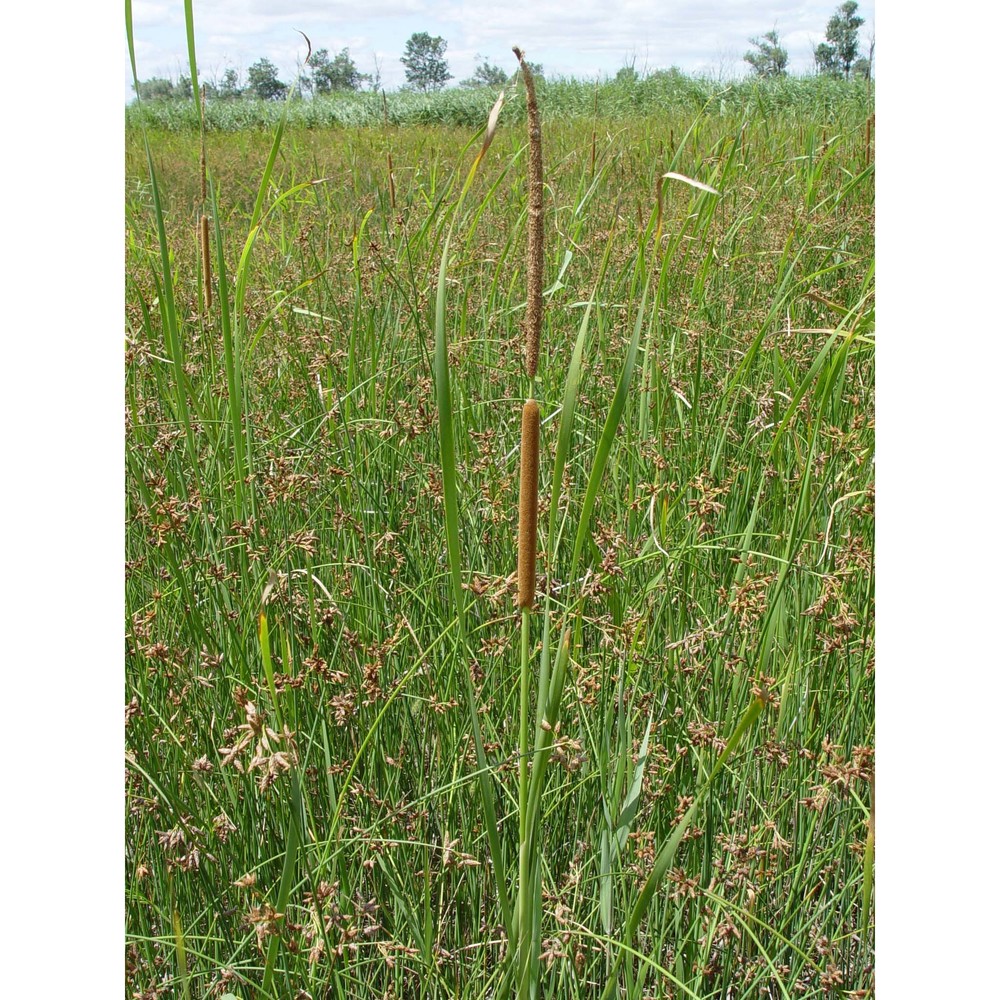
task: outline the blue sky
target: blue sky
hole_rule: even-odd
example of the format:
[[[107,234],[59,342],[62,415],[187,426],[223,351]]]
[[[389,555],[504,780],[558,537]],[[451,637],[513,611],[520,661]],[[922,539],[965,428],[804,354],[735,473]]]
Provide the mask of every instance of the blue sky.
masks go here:
[[[649,70],[675,65],[688,72],[741,76],[748,68],[743,59],[750,37],[777,27],[789,56],[792,73],[812,69],[812,45],[823,41],[826,24],[838,4],[832,0],[774,0],[769,4],[746,0],[630,0],[624,2],[509,0],[505,3],[410,0],[368,0],[362,4],[332,3],[327,0],[197,0],[194,7],[197,52],[203,80],[221,76],[229,66],[242,71],[263,55],[276,64],[282,79],[292,79],[307,50],[296,28],[310,36],[314,49],[324,47],[334,53],[347,46],[360,71],[372,74],[378,66],[386,90],[406,83],[400,60],[407,38],[419,30],[442,36],[448,41],[447,58],[455,81],[471,76],[480,56],[514,70],[511,45],[519,44],[533,62],[542,62],[548,74],[587,77],[613,74],[627,62]],[[183,5],[180,0],[134,0],[133,11],[139,77],[176,76],[187,68]],[[869,0],[858,5],[865,22],[858,35],[864,51],[875,26],[873,2]],[[127,55],[122,54],[124,97],[131,98],[131,78]]]

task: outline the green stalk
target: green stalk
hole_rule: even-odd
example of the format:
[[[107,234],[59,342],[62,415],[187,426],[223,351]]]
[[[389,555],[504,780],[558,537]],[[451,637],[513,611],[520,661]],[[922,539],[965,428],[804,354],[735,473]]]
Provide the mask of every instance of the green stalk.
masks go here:
[[[230,308],[228,279],[223,248],[223,237],[215,188],[212,182],[210,190],[215,233],[216,264],[227,393],[227,409],[233,441],[234,479],[233,483],[236,506],[240,521],[246,521],[247,515],[244,497],[244,482],[246,474],[246,465],[244,453],[244,437],[242,352],[239,344],[235,339],[238,332],[233,323]],[[241,549],[242,557],[245,563],[245,549]]]
[[[465,616],[465,594],[462,587],[462,559],[459,532],[459,505],[457,464],[454,439],[454,420],[451,397],[446,316],[446,278],[451,237],[462,206],[482,157],[483,150],[473,163],[456,205],[442,250],[438,274],[435,311],[434,384],[439,417],[438,423],[449,569],[458,623],[460,647],[465,651],[468,647]],[[514,922],[505,880],[505,870],[499,836],[490,765],[485,753],[479,722],[477,701],[470,672],[467,665],[460,671],[464,679],[464,689],[477,757],[478,781],[485,815],[487,836],[504,928],[509,942],[513,940]]]
[[[175,893],[172,875],[168,875],[172,927],[174,938],[178,975],[181,981],[182,993],[184,1000],[190,1000],[190,987],[182,921],[176,905]]]
[[[530,700],[530,621],[531,613],[529,608],[523,608],[521,614],[521,659],[520,682],[521,709],[520,718],[519,761],[519,798],[520,840],[524,841],[526,833],[526,809],[528,790],[528,758],[530,752],[528,730],[528,724]]]
[[[282,921],[286,913],[294,879],[299,843],[299,827],[301,811],[301,795],[299,787],[297,770],[292,771],[292,790],[290,808],[286,828],[285,851],[275,910]],[[259,615],[258,632],[262,663],[279,730],[284,731],[284,725],[276,690],[272,660],[270,652],[268,622],[266,613],[263,607]],[[261,989],[265,995],[270,993],[280,942],[280,933],[269,938]]]
[[[578,333],[567,373],[553,468],[547,537],[545,548],[548,558],[548,572],[551,577],[556,575],[559,540],[559,506],[562,490],[562,479],[571,444],[574,420],[583,368],[583,355],[588,343],[588,336],[591,314],[607,270],[614,241],[613,228],[607,241],[599,273],[586,307]],[[542,740],[542,724],[547,707],[550,661],[550,627],[553,615],[551,589],[546,589],[545,606],[536,713],[536,744]]]
[[[299,841],[298,832],[298,818],[296,814],[295,802],[299,797],[297,772],[292,774],[293,788],[293,802],[287,823],[285,852],[276,905],[276,910],[280,918],[284,920],[293,885]],[[270,993],[280,941],[280,934],[276,934],[269,939],[261,991],[266,995]]]
[[[868,826],[863,864],[862,913],[861,921],[862,934],[867,935],[869,931],[874,878],[875,834],[875,781],[873,776],[871,782],[871,804],[869,817],[867,822]]]
[[[639,340],[645,317],[646,304],[653,273],[651,270],[644,285],[642,297],[629,346],[624,367],[622,371],[595,456],[587,487],[575,541],[568,580],[574,581],[585,542],[591,537],[590,520],[622,415],[624,411],[638,350]],[[640,266],[643,259],[642,249],[640,245]]]
[[[532,879],[534,832],[537,825],[537,816],[530,813],[528,806],[529,788],[528,756],[530,752],[529,739],[530,687],[530,608],[523,608],[521,614],[521,687],[519,762],[519,868],[517,909],[519,922],[517,951],[519,972],[518,981],[518,997],[528,997],[530,964],[529,957],[533,931],[531,913],[535,893]]]

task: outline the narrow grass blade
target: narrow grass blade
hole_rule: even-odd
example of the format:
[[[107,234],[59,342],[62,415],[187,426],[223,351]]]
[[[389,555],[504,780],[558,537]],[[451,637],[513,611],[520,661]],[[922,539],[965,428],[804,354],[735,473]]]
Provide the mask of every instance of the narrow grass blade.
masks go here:
[[[870,924],[871,905],[874,883],[875,833],[875,781],[873,776],[871,783],[871,806],[868,821],[868,829],[863,864],[862,911],[861,924],[862,934],[868,935]]]
[[[569,579],[574,580],[584,545],[591,535],[590,520],[622,415],[624,411],[636,359],[640,337],[645,319],[645,308],[654,271],[650,271],[644,286],[643,293],[624,364],[595,455],[581,512],[572,558]]]
[[[604,934],[611,934],[613,919],[613,886],[611,871],[626,843],[638,810],[654,712],[650,711],[643,740],[640,747],[633,777],[617,823],[612,830],[610,823],[602,830],[600,885],[600,908]],[[622,752],[621,761],[627,756]],[[621,790],[616,787],[615,794]],[[617,800],[613,797],[612,804]]]
[[[195,45],[193,8],[193,0],[184,0],[186,38],[189,63],[189,69],[194,103],[198,111],[200,125],[203,129],[202,110],[198,78],[198,73]]]
[[[285,921],[294,878],[299,841],[298,834],[299,821],[293,806],[287,819],[285,853],[275,909],[283,926]],[[276,934],[269,938],[261,990],[266,994],[270,993],[280,944],[280,934]]]
[[[182,921],[178,909],[172,905],[171,912],[172,927],[174,938],[178,975],[181,981],[182,993],[184,1000],[190,1000],[190,986],[187,965],[187,960]]]
[[[448,562],[463,655],[466,651],[465,594],[462,585],[462,562],[459,531],[458,475],[454,441],[454,423],[451,396],[446,321],[446,277],[450,239],[450,232],[443,245],[436,293],[434,373],[438,415],[439,438],[445,511]],[[500,844],[491,772],[482,741],[476,698],[468,665],[463,663],[461,670],[463,676],[468,712],[476,749],[480,791],[485,817],[485,824],[503,921],[509,940],[512,940],[513,926],[510,902],[507,893],[502,853]]]
[[[234,328],[230,307],[230,291],[224,251],[223,233],[219,217],[219,210],[215,188],[213,183],[210,187],[211,205],[215,231],[216,267],[219,296],[219,311],[223,343],[227,393],[227,410],[231,429],[234,467],[233,485],[239,519],[244,522],[247,517],[244,498],[244,481],[246,474],[244,439],[246,431],[243,416],[242,353],[236,338],[238,331]]]

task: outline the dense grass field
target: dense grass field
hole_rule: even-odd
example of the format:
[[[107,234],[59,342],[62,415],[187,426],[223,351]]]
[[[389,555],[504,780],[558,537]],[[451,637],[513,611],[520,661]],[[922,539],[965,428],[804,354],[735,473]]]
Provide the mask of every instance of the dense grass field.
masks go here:
[[[201,199],[199,131],[130,123],[126,140],[126,997],[481,998],[508,995],[516,976],[509,912],[522,876],[519,780],[548,768],[540,787],[531,990],[544,997],[853,998],[873,996],[874,137],[864,92],[849,86],[822,105],[755,101],[549,116],[540,90],[544,164],[544,313],[538,378],[529,383],[522,358],[528,184],[524,89],[509,90],[495,139],[472,175],[492,94],[475,125],[299,127],[207,132],[207,201]],[[538,599],[524,635],[516,595],[520,410],[532,390],[541,410]],[[521,657],[529,666],[530,731],[547,751],[523,756]],[[564,681],[556,726],[534,700],[560,668]],[[197,226],[209,216],[212,304],[207,309]]]
[[[727,80],[690,76],[672,68],[640,76],[628,74],[592,82],[558,78],[538,81],[539,100],[544,104],[546,120],[594,116],[596,98],[598,115],[606,119],[668,115],[744,116],[782,116],[785,121],[820,124],[866,116],[873,107],[872,87],[861,78],[848,82],[824,76],[774,78],[762,85],[757,79]],[[396,91],[341,92],[309,99],[293,99],[288,103],[247,99],[210,101],[204,109],[204,124],[208,131],[238,131],[275,128],[283,116],[291,127],[308,129],[343,126],[418,125],[456,125],[475,130],[482,127],[497,93],[492,87],[452,88],[440,92]],[[201,119],[198,106],[189,100],[163,100],[143,103],[134,102],[125,109],[127,126],[171,131],[199,130]],[[525,121],[524,101],[508,105],[504,117],[508,124]]]

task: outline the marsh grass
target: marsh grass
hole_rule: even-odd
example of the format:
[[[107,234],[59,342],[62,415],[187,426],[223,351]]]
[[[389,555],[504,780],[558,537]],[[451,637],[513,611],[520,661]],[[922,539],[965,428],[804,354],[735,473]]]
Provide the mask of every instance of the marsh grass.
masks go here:
[[[707,106],[712,116],[742,118],[776,116],[805,125],[863,120],[874,102],[863,80],[844,81],[823,77],[728,81],[694,77],[670,70],[626,80],[539,79],[538,93],[545,106],[548,122],[591,121],[590,151],[596,152],[605,124],[623,123],[638,118],[689,117]],[[494,88],[449,88],[437,93],[367,91],[293,100],[289,108],[289,124],[293,129],[372,128],[406,126],[450,126],[472,131],[481,127],[497,94]],[[209,131],[237,132],[274,128],[283,112],[282,102],[241,99],[208,103],[204,120]],[[200,129],[199,111],[188,101],[133,102],[126,109],[126,123],[131,127],[145,126],[156,130],[193,131]],[[506,120],[513,125],[525,122],[526,107],[510,107]],[[596,95],[601,113],[594,124]]]
[[[373,129],[300,130],[291,104],[270,133],[213,131],[218,108],[206,104],[207,198],[201,196],[199,134],[129,128],[127,163],[126,995],[485,997],[508,986],[518,859],[521,744],[517,588],[511,540],[517,528],[527,192],[523,101],[509,101],[484,156],[478,138],[493,95],[470,127],[384,128],[380,101]],[[546,188],[551,222],[542,285],[546,332],[532,398],[540,407],[539,534],[527,803],[539,816],[533,951],[540,996],[859,997],[872,988],[873,504],[873,173],[865,103],[825,115],[804,89],[644,117],[642,105],[610,126],[613,94],[602,89],[596,139],[590,86],[579,118],[560,116],[550,83],[537,96],[546,116]],[[206,313],[197,226],[210,220],[216,300]],[[718,190],[718,195],[669,180],[656,213],[658,179],[672,171]],[[391,153],[397,183],[393,208],[386,168]]]

